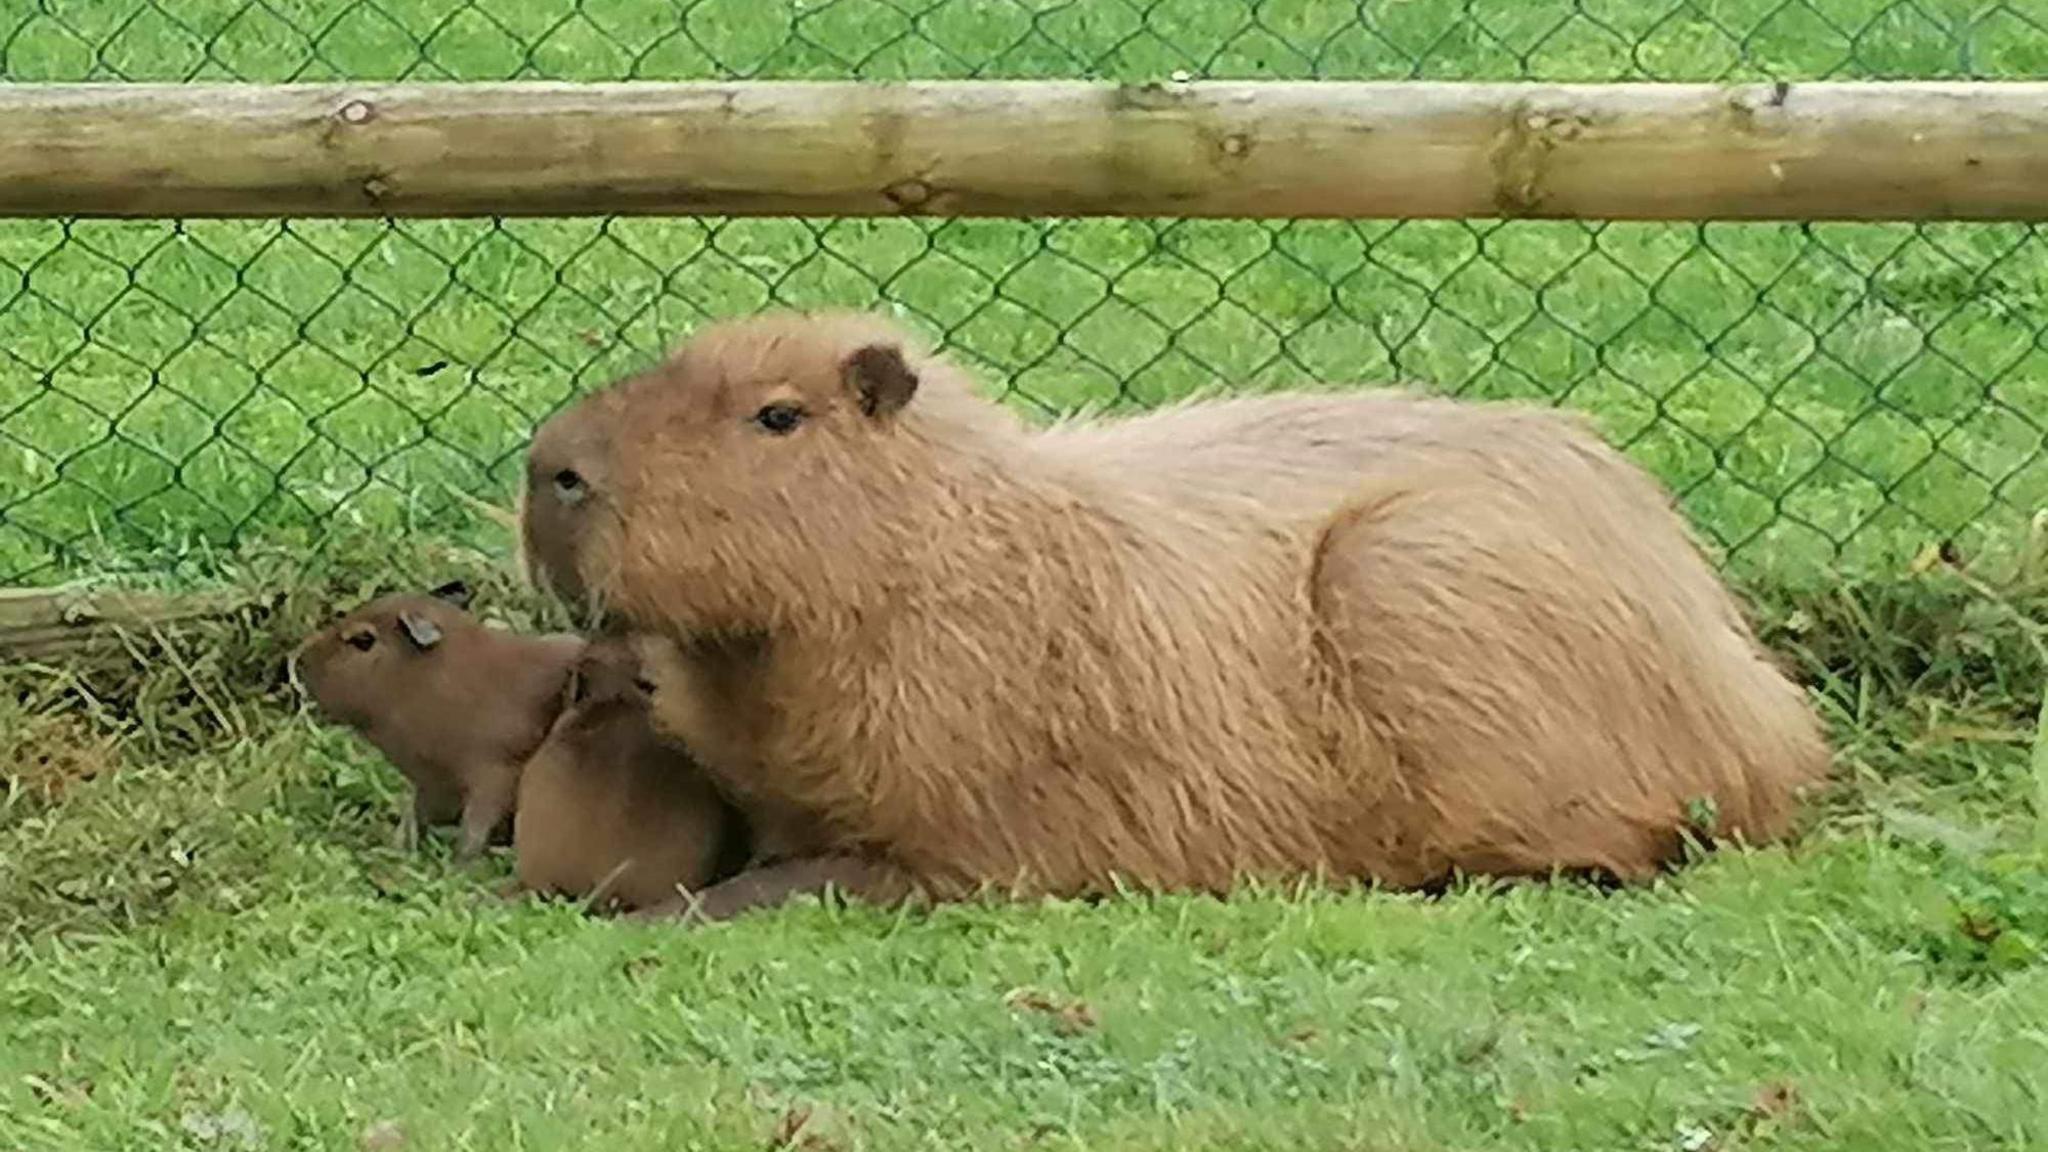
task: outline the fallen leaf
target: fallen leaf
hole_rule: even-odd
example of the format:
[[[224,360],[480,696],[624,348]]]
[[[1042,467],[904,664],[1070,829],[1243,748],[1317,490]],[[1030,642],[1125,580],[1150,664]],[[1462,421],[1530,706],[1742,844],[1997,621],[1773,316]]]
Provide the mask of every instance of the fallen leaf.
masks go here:
[[[1761,1119],[1781,1119],[1791,1114],[1798,1105],[1798,1095],[1796,1085],[1788,1080],[1775,1080],[1764,1084],[1756,1090],[1751,1103],[1751,1114]]]
[[[840,1152],[841,1143],[825,1131],[826,1117],[809,1104],[794,1104],[785,1109],[770,1133],[768,1146],[772,1149],[795,1149],[801,1152]]]
[[[1979,943],[1989,943],[1996,940],[2002,933],[2003,927],[1994,920],[1972,913],[1965,912],[1959,917],[1958,930],[1967,937]]]
[[[1063,1035],[1072,1035],[1093,1028],[1097,1022],[1093,1009],[1082,1000],[1061,1001],[1049,993],[1033,989],[1018,989],[1005,998],[1010,1006],[1042,1013],[1052,1018],[1055,1031]]]
[[[359,1138],[359,1146],[363,1152],[391,1152],[404,1146],[406,1141],[402,1127],[395,1120],[381,1120],[367,1126]]]
[[[786,1109],[771,1130],[768,1144],[772,1148],[782,1148],[793,1147],[812,1116],[813,1110],[810,1105],[797,1104]]]

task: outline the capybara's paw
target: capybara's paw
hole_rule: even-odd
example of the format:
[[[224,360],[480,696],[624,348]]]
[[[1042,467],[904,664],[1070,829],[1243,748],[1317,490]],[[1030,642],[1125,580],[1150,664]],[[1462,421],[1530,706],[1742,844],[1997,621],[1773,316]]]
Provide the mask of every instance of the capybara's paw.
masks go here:
[[[676,642],[662,634],[642,633],[633,635],[631,642],[639,661],[640,679],[648,695],[650,720],[658,733],[683,747],[700,748],[711,740],[716,717],[712,694],[701,671]]]

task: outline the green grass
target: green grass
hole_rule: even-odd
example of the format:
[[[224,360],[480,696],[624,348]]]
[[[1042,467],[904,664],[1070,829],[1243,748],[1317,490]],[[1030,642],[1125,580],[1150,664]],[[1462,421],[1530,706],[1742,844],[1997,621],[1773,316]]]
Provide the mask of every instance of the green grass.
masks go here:
[[[116,572],[173,586],[218,579],[289,590],[273,615],[209,627],[142,665],[0,674],[0,1148],[714,1148],[1981,1149],[2048,1143],[2048,748],[2041,725],[2048,571],[2006,573],[2048,491],[2048,247],[2031,227],[598,220],[440,223],[0,222],[0,580]],[[1830,719],[1843,781],[1796,849],[1716,857],[1648,889],[1607,895],[1569,884],[1422,898],[1273,893],[883,915],[805,907],[702,932],[630,927],[485,895],[506,868],[392,850],[400,782],[362,745],[303,716],[276,681],[280,650],[331,605],[460,574],[482,584],[488,610],[533,623],[502,570],[505,545],[450,489],[502,499],[527,430],[553,404],[647,358],[700,320],[776,302],[896,305],[1032,412],[1103,399],[1141,406],[1203,384],[1404,378],[1474,396],[1539,396],[1583,408],[1684,495]],[[945,0],[490,2],[0,0],[0,73],[10,80],[801,76],[1256,76],[1707,79],[2048,74],[2048,10],[2010,0],[1487,0],[1271,0]],[[1903,573],[1900,561],[1947,537],[1975,573]]]
[[[178,643],[178,658],[56,677],[16,674],[0,697],[0,765],[10,766],[0,818],[0,1148],[355,1147],[373,1129],[415,1148],[1469,1148],[2029,1148],[2048,1137],[2048,858],[2034,834],[2028,754],[2043,678],[2048,587],[1987,589],[1945,572],[1760,603],[1770,639],[1814,686],[1841,748],[1842,782],[1795,848],[1715,856],[1652,887],[1607,895],[1573,883],[1455,891],[1439,899],[1305,892],[950,909],[920,916],[803,906],[706,930],[629,926],[487,894],[508,864],[454,865],[442,840],[412,858],[390,847],[402,786],[365,746],[297,711],[276,678],[278,651],[332,602],[434,573],[478,580],[483,611],[532,627],[504,572],[484,556],[436,545],[328,568],[264,620],[224,625]],[[298,557],[242,559],[239,579],[268,583]]]

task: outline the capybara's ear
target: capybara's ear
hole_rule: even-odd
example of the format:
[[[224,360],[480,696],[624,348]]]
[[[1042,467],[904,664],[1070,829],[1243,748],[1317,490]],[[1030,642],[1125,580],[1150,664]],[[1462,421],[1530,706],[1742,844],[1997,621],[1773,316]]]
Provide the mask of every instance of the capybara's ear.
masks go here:
[[[844,363],[843,374],[848,386],[857,395],[862,412],[871,417],[887,417],[902,409],[911,399],[918,387],[918,377],[906,361],[900,347],[887,344],[876,344],[863,347],[852,353]]]
[[[404,611],[399,614],[399,621],[401,629],[414,647],[422,651],[430,650],[440,642],[443,634],[438,626],[428,617],[412,611]]]
[[[453,580],[434,589],[430,594],[434,597],[448,602],[466,610],[471,601],[472,593],[468,585],[463,580]]]

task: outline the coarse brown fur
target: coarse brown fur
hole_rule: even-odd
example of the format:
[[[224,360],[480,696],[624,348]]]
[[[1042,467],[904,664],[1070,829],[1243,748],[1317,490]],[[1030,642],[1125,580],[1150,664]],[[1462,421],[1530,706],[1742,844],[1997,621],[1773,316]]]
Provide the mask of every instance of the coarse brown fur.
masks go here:
[[[748,852],[745,821],[719,794],[686,751],[661,741],[649,724],[647,698],[633,650],[622,638],[592,640],[571,672],[563,711],[521,775],[513,838],[519,882],[535,891],[588,899],[604,910],[632,910],[676,899],[681,891],[696,890],[738,870]]]
[[[1638,879],[1677,856],[1690,814],[1710,806],[1716,831],[1758,843],[1785,833],[1801,790],[1823,778],[1830,756],[1801,691],[1773,667],[1660,487],[1577,418],[1545,408],[1463,403],[1386,390],[1280,394],[1186,404],[1143,415],[1031,430],[890,324],[866,315],[771,313],[706,327],[664,364],[585,399],[539,429],[530,453],[523,550],[538,580],[644,630],[657,725],[689,745],[742,801],[807,813],[836,867],[816,868],[750,896],[760,902],[830,879],[871,897],[958,896],[984,884],[1060,894],[1101,893],[1118,879],[1147,887],[1222,890],[1247,877],[1333,876],[1418,887],[1457,871],[1508,876],[1583,869]]]
[[[293,653],[294,674],[326,717],[357,731],[396,765],[414,787],[411,829],[460,820],[459,854],[467,858],[508,833],[522,765],[541,743],[561,707],[563,685],[584,641],[573,635],[524,636],[488,629],[466,610],[469,597],[466,587],[454,582],[430,593],[384,596],[356,608],[303,642]]]

